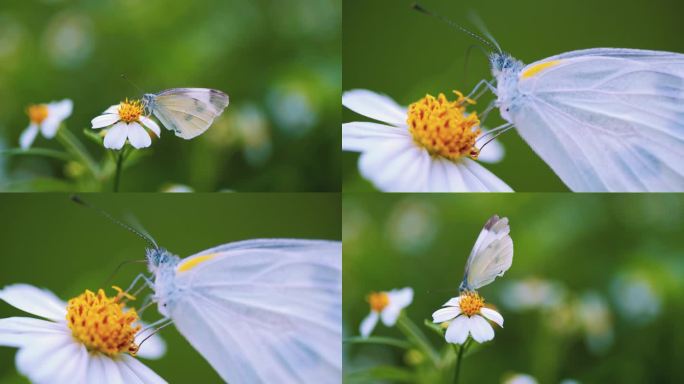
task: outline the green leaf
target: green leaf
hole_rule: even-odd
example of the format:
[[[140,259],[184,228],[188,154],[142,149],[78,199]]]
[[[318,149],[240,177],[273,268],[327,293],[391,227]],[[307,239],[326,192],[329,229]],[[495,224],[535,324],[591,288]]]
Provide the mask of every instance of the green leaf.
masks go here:
[[[73,184],[63,180],[51,178],[35,178],[33,179],[16,181],[0,186],[0,190],[8,192],[72,192],[77,189]]]
[[[367,381],[374,382],[382,380],[390,380],[395,382],[416,383],[416,377],[414,373],[406,369],[390,366],[380,366],[354,372],[347,375],[347,379],[357,381]]]
[[[63,125],[58,131],[57,138],[67,151],[82,162],[93,176],[97,178],[99,173],[99,170],[95,162],[80,141]]]
[[[402,340],[394,338],[386,337],[370,337],[366,338],[360,337],[354,337],[350,338],[346,338],[343,343],[356,344],[378,344],[392,346],[405,349],[409,349],[413,346],[409,342]]]
[[[424,325],[429,329],[437,333],[440,337],[444,337],[444,329],[439,325],[441,324],[436,324],[432,322],[427,319],[424,320]]]
[[[74,158],[68,153],[64,152],[50,149],[42,148],[31,148],[27,149],[15,148],[11,148],[13,149],[0,150],[0,155],[15,156],[24,156],[29,155],[50,157],[66,161],[72,160]]]
[[[103,144],[103,137],[99,135],[99,133],[90,129],[86,128],[82,130],[87,139],[91,140],[94,143],[100,146],[104,145]]]

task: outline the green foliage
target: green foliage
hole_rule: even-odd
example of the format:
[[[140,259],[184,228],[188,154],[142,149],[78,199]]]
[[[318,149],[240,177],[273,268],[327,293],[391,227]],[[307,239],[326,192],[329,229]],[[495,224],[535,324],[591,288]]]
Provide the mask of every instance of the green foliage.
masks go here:
[[[61,180],[58,190],[87,191],[111,190],[113,168],[108,155],[90,128],[90,121],[110,106],[126,98],[140,98],[143,92],[155,92],[174,87],[203,87],[221,89],[230,95],[230,105],[205,134],[188,142],[162,128],[161,138],[143,151],[150,156],[123,173],[121,191],[158,191],[167,185],[187,185],[197,191],[335,191],[340,189],[340,156],[339,113],[341,58],[341,9],[340,0],[242,1],[204,0],[188,2],[149,1],[31,2],[8,0],[0,10],[0,172],[0,190],[34,191],[32,179]],[[37,137],[30,156],[8,156],[17,146],[19,135],[29,123],[24,111],[28,105],[66,98],[74,100],[74,111],[61,130],[68,132],[58,141]],[[64,151],[78,164],[69,164],[53,151]],[[121,78],[123,73],[143,90],[139,90]]]

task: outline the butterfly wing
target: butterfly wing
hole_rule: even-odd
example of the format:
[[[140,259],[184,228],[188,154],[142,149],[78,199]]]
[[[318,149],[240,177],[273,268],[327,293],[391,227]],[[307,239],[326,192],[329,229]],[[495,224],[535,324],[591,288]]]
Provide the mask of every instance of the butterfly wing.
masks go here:
[[[228,95],[218,90],[201,88],[175,88],[167,90],[155,95],[151,108],[154,114],[167,129],[174,131],[176,135],[185,139],[191,139],[205,132],[213,122],[215,118],[221,114],[229,102]]]
[[[175,284],[183,293],[173,300],[169,312],[177,329],[209,362],[223,379],[231,383],[335,383],[341,381],[341,245],[338,241],[284,240],[250,240],[224,245],[185,259],[177,266]]]
[[[497,215],[493,215],[486,223],[481,231],[469,256],[466,264],[466,268],[463,281],[461,285],[461,290],[475,290],[492,282],[496,277],[501,276],[509,269],[512,263],[513,253],[513,245],[512,240],[509,235],[510,229],[507,218],[501,218]]]
[[[573,191],[684,191],[684,81],[684,54],[622,49],[593,49],[560,55],[529,65],[522,70],[518,86],[521,96],[520,101],[512,106],[511,117],[519,133]]]

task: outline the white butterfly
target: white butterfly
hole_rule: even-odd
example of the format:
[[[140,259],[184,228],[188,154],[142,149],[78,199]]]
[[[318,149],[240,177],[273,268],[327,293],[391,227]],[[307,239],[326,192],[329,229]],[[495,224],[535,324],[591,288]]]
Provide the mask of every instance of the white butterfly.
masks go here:
[[[631,49],[601,48],[575,51],[552,57],[527,65],[505,53],[482,25],[480,26],[489,41],[455,23],[436,16],[483,43],[493,52],[490,56],[491,69],[496,81],[494,85],[485,80],[480,82],[472,94],[485,84],[497,97],[495,104],[507,123],[496,130],[503,131],[514,126],[521,136],[572,191],[608,191],[617,192],[666,191],[684,191],[684,54]],[[435,16],[419,5],[413,5],[416,10]]]
[[[144,94],[143,103],[148,113],[153,113],[166,128],[175,132],[176,136],[186,139],[191,139],[205,132],[213,122],[223,111],[229,103],[229,96],[220,90],[201,88],[172,88],[156,94]]]
[[[502,117],[515,127],[522,137],[573,191],[606,191],[621,192],[658,191],[684,191],[684,54],[628,49],[599,48],[571,52],[545,59],[526,66],[502,51],[490,55],[492,71],[496,79],[496,88],[490,86],[497,96],[496,102]]]
[[[467,260],[464,276],[460,288],[461,291],[474,291],[494,281],[496,277],[502,276],[511,266],[513,257],[513,243],[509,234],[510,230],[507,218],[501,218],[497,215],[493,215],[486,223],[479,235]]]
[[[328,241],[281,239],[262,239],[229,243],[182,259],[161,248],[147,249],[148,266],[153,275],[154,298],[161,314],[170,319],[178,330],[228,383],[341,383],[342,366],[341,345],[341,243]]]

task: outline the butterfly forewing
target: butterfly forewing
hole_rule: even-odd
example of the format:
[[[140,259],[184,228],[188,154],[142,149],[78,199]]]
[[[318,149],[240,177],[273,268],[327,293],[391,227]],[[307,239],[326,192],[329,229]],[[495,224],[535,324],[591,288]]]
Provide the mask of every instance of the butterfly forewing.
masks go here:
[[[152,110],[154,114],[167,129],[174,131],[176,135],[185,139],[191,139],[205,132],[213,122],[215,118],[221,114],[230,101],[227,95],[219,90],[199,88],[174,88],[160,92],[155,96]]]

